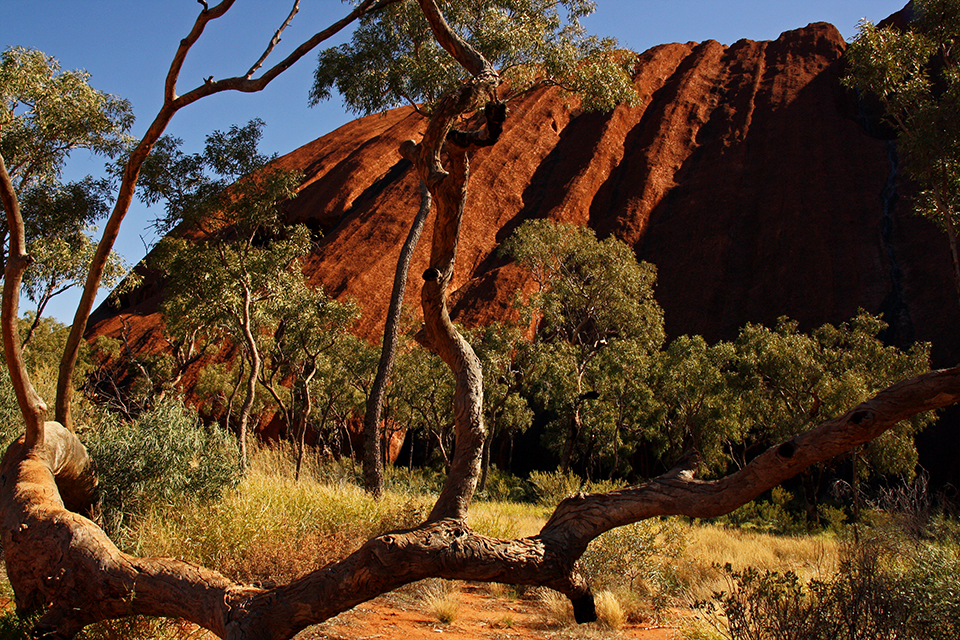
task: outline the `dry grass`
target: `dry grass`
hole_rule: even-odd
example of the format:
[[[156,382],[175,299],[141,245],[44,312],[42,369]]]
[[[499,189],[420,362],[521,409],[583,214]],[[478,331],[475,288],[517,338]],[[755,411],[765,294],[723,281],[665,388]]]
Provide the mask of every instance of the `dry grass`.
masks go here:
[[[497,538],[509,539],[527,537],[538,534],[546,521],[551,509],[533,504],[490,501],[472,503],[468,517],[468,524],[479,534]]]
[[[153,509],[135,528],[125,532],[123,547],[139,555],[180,557],[218,570],[232,578],[247,582],[284,582],[347,555],[368,539],[385,531],[409,526],[422,521],[427,505],[407,496],[388,495],[378,502],[353,484],[325,484],[307,476],[297,483],[280,468],[266,466],[258,456],[240,485],[224,494],[221,500],[210,504],[187,504]]]
[[[575,621],[572,606],[568,598],[562,594],[552,589],[544,588],[539,590],[538,597],[544,614],[548,622],[555,626],[566,627],[576,624]]]
[[[677,568],[677,577],[684,586],[688,602],[707,599],[714,593],[727,587],[722,567],[729,562],[735,571],[751,566],[763,570],[791,570],[803,579],[823,577],[832,573],[837,567],[839,552],[837,539],[826,535],[806,536],[783,536],[733,529],[712,525],[692,525],[687,533],[687,545]]]
[[[463,582],[437,579],[429,579],[417,583],[418,598],[425,613],[439,622],[448,625],[456,621],[459,616],[461,604],[460,599],[460,590]]]
[[[595,605],[597,617],[597,621],[601,627],[611,630],[617,630],[621,628],[626,621],[627,615],[618,598],[613,592],[604,590],[599,592],[595,597]]]

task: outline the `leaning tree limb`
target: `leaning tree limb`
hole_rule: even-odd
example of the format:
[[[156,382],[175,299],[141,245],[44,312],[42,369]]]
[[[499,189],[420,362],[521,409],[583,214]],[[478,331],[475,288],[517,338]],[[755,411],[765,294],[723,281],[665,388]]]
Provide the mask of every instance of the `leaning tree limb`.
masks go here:
[[[380,357],[376,373],[366,403],[363,427],[363,464],[364,486],[367,491],[379,499],[383,494],[384,488],[380,425],[387,387],[395,360],[402,310],[411,262],[431,207],[432,199],[425,183],[421,181],[420,205],[399,255],[385,323]]]
[[[44,447],[27,447],[22,439],[10,446],[0,466],[0,522],[9,575],[19,610],[43,609],[38,632],[50,638],[70,638],[87,623],[136,614],[185,618],[228,640],[288,640],[300,630],[404,584],[429,577],[550,586],[565,594],[578,605],[578,620],[585,621],[593,611],[589,587],[575,565],[590,539],[609,529],[656,516],[678,514],[702,518],[727,513],[811,465],[839,455],[874,438],[909,416],[960,402],[960,367],[927,373],[894,385],[847,413],[767,450],[734,474],[712,481],[698,481],[690,468],[680,467],[643,485],[604,494],[577,495],[562,502],[538,535],[518,540],[501,540],[477,535],[458,519],[441,519],[410,530],[375,537],[345,559],[319,569],[292,583],[267,590],[238,584],[209,569],[167,558],[137,558],[120,552],[93,522],[69,510],[61,498],[58,470],[70,468],[72,458],[85,456],[74,435],[56,423],[47,423]]]
[[[107,259],[118,236],[120,226],[132,202],[141,167],[172,118],[179,110],[205,97],[225,91],[258,92],[316,47],[361,17],[372,13],[400,0],[360,0],[346,16],[310,37],[286,57],[258,77],[251,77],[273,49],[272,40],[265,53],[245,75],[217,80],[210,78],[202,84],[182,95],[177,95],[177,84],[186,57],[205,29],[208,23],[223,16],[234,4],[235,0],[223,0],[211,8],[205,3],[190,32],[180,43],[169,68],[165,81],[163,104],[141,140],[131,153],[122,176],[115,204],[91,263],[60,365],[55,408],[56,419],[72,431],[71,399],[73,391],[72,382],[80,347]],[[278,31],[282,31],[291,19],[292,14]]]

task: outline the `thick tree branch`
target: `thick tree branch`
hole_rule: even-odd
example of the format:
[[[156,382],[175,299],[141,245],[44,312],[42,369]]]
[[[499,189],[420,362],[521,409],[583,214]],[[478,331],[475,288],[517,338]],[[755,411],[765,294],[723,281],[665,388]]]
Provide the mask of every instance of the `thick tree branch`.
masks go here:
[[[23,273],[32,260],[26,252],[25,229],[19,203],[12,181],[0,154],[0,200],[6,213],[8,231],[10,235],[8,253],[5,264],[0,325],[4,348],[4,355],[20,410],[25,420],[26,444],[32,448],[43,441],[47,407],[35,390],[30,380],[23,358],[19,333],[18,318],[19,297]]]
[[[474,77],[488,74],[493,72],[493,67],[485,58],[451,28],[440,11],[435,0],[418,0],[420,6],[438,43],[462,66]]]
[[[874,439],[899,422],[919,413],[948,406],[960,401],[960,367],[934,371],[897,383],[839,417],[772,447],[733,474],[711,481],[698,481],[689,470],[668,473],[641,486],[603,494],[572,497],[561,503],[541,532],[541,536],[562,538],[571,549],[584,549],[589,541],[610,529],[658,515],[683,515],[702,518],[718,516],[731,511],[814,464],[833,458]]]
[[[383,493],[383,471],[380,441],[380,424],[386,389],[392,372],[398,340],[402,310],[408,279],[410,265],[431,207],[432,198],[426,184],[421,181],[420,205],[398,258],[393,287],[386,317],[381,353],[376,374],[366,403],[363,428],[364,438],[363,468],[365,490],[379,498]]]
[[[442,519],[405,532],[396,532],[373,539],[348,557],[284,586],[266,590],[242,586],[199,566],[163,558],[135,558],[119,552],[96,525],[65,508],[58,485],[71,484],[78,475],[73,461],[84,457],[74,435],[55,423],[47,423],[45,447],[29,449],[20,441],[10,446],[0,467],[0,499],[3,545],[19,609],[45,608],[39,630],[55,638],[69,638],[85,625],[100,620],[136,614],[183,617],[226,639],[286,640],[302,629],[406,583],[429,577],[438,577],[550,586],[569,596],[577,607],[579,621],[587,620],[592,609],[589,588],[575,565],[590,539],[611,528],[661,515],[716,516],[730,511],[809,466],[861,445],[909,416],[960,402],[960,368],[931,372],[894,385],[840,417],[771,448],[734,475],[708,482],[698,481],[683,467],[640,486],[604,494],[582,495],[563,501],[538,536],[516,540],[502,540],[476,535],[458,519]]]

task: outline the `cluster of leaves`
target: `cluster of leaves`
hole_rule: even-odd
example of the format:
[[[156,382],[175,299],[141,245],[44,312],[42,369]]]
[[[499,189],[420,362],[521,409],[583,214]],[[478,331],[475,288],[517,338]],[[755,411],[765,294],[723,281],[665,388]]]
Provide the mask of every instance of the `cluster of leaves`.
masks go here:
[[[110,180],[88,177],[69,183],[60,182],[61,173],[71,151],[83,149],[111,158],[120,155],[131,141],[128,132],[134,120],[130,104],[125,100],[96,90],[88,85],[89,75],[82,71],[62,71],[56,59],[35,50],[14,47],[0,53],[0,152],[11,178],[24,220],[28,251],[34,260],[24,275],[24,288],[29,299],[37,304],[38,319],[51,298],[84,281],[95,247],[89,236],[95,229],[94,224],[107,214],[111,201],[112,184]],[[112,254],[105,267],[102,286],[114,287],[127,269],[118,255]],[[5,215],[0,222],[0,250],[5,256],[8,233]]]
[[[593,12],[596,5],[588,0],[501,0],[488,2],[454,0],[443,3],[445,20],[500,72],[511,94],[518,94],[537,86],[558,85],[580,96],[586,109],[606,110],[635,98],[630,73],[633,57],[616,51],[616,41],[588,36],[579,20]],[[444,92],[466,80],[467,72],[439,46],[418,4],[410,0],[393,4],[362,19],[350,42],[321,52],[311,95],[313,104],[329,98],[336,87],[348,107],[359,113],[371,113],[406,104],[435,103]]]
[[[612,477],[643,476],[629,464],[639,447],[670,463],[691,447],[699,451],[705,471],[723,472],[732,464],[743,464],[749,451],[787,438],[836,416],[894,382],[928,370],[929,346],[921,343],[907,352],[886,345],[877,337],[885,326],[879,319],[862,312],[850,322],[803,333],[796,322],[783,317],[773,328],[748,323],[735,341],[709,345],[700,336],[680,336],[664,346],[662,311],[653,298],[654,268],[637,261],[631,249],[612,237],[599,242],[590,230],[541,220],[524,224],[505,244],[505,251],[529,269],[539,288],[524,304],[524,324],[530,321],[534,331],[533,341],[518,340],[510,350],[513,391],[555,417],[548,430],[546,444],[559,454],[564,471],[577,464],[588,473],[604,470]],[[927,413],[902,423],[866,447],[864,454],[876,471],[885,474],[911,474],[917,460],[912,436],[933,418]]]
[[[100,484],[100,505],[105,529],[116,532],[129,518],[141,515],[152,505],[177,502],[185,499],[207,501],[217,499],[224,489],[239,481],[240,471],[237,443],[231,435],[214,425],[203,425],[195,411],[178,402],[167,400],[129,422],[114,414],[108,414],[99,425],[84,432],[81,437],[95,462]]]
[[[915,0],[911,3],[913,19],[905,30],[892,25],[880,28],[867,21],[862,22],[857,36],[848,49],[846,56],[849,72],[846,83],[870,95],[879,98],[886,116],[895,125],[900,146],[905,153],[906,168],[922,190],[917,203],[918,212],[930,218],[946,231],[954,254],[955,277],[960,292],[960,265],[957,253],[957,228],[960,223],[960,127],[956,115],[960,107],[960,56],[955,45],[960,35],[960,3],[956,0]]]
[[[849,544],[837,573],[825,579],[804,581],[792,571],[782,572],[749,568],[736,572],[727,564],[726,570],[731,586],[729,591],[716,594],[711,602],[698,604],[707,614],[722,612],[723,620],[718,626],[730,640],[824,640],[840,637],[865,640],[902,638],[931,640],[955,638],[960,631],[960,601],[955,586],[955,576],[960,564],[957,549],[931,542],[901,548],[888,546],[885,541],[872,538],[859,543]]]
[[[592,584],[601,584],[634,592],[652,601],[660,610],[680,593],[681,585],[677,572],[678,564],[686,546],[686,527],[680,520],[669,518],[653,518],[610,530],[591,542],[581,559],[582,567]]]

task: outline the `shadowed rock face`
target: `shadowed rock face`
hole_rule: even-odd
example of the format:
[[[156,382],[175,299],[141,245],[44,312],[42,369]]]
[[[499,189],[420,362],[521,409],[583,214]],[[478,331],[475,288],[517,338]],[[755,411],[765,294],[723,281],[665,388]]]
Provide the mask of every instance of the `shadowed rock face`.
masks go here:
[[[643,103],[604,114],[581,114],[556,90],[541,90],[512,105],[501,141],[475,153],[454,288],[455,316],[466,325],[487,323],[509,312],[514,292],[531,284],[519,270],[496,255],[497,246],[524,220],[540,217],[591,225],[601,237],[612,233],[635,247],[639,257],[659,266],[657,298],[665,310],[667,334],[700,333],[711,341],[732,338],[745,322],[773,323],[782,314],[798,319],[803,329],[851,318],[859,308],[887,314],[893,342],[933,341],[936,365],[954,363],[960,353],[957,331],[960,309],[953,296],[946,240],[933,226],[909,213],[909,203],[897,199],[896,153],[891,142],[869,136],[859,120],[856,96],[839,86],[845,41],[832,25],[821,23],[785,33],[773,42],[740,41],[728,47],[715,42],[660,45],[638,56],[635,81]],[[281,166],[299,169],[307,176],[298,198],[289,204],[290,219],[323,231],[324,237],[304,267],[311,281],[339,297],[354,297],[364,309],[358,333],[373,339],[381,332],[399,249],[418,206],[419,192],[414,173],[396,150],[403,140],[417,137],[425,123],[409,108],[361,118],[277,160]],[[90,321],[90,335],[119,335],[125,317],[133,350],[163,349],[157,306],[163,285],[154,282],[127,296],[120,310],[101,307]],[[426,265],[431,229],[429,223],[413,263],[408,300],[418,302],[419,277]]]

